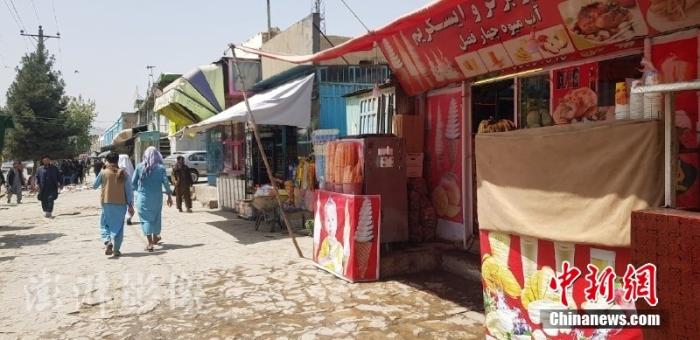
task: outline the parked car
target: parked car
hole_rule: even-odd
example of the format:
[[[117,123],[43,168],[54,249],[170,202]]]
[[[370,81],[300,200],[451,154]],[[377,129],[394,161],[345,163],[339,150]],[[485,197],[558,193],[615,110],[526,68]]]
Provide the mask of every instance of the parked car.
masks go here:
[[[177,156],[183,156],[185,159],[185,164],[191,169],[190,171],[193,183],[197,183],[200,177],[207,175],[207,155],[206,151],[176,151],[164,159],[164,163],[166,168],[166,173],[171,182],[175,182],[172,176],[172,170],[177,161]]]

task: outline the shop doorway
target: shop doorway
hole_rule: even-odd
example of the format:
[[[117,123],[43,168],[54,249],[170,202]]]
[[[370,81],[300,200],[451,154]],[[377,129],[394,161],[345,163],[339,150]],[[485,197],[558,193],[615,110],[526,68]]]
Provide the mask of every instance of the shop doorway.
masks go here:
[[[469,99],[471,104],[471,127],[469,144],[471,164],[467,165],[471,167],[471,205],[472,227],[471,234],[478,238],[479,230],[477,211],[476,178],[476,171],[474,159],[474,138],[478,130],[479,125],[482,121],[492,119],[496,120],[503,119],[514,121],[515,113],[515,81],[513,78],[480,85],[475,85],[471,86]]]

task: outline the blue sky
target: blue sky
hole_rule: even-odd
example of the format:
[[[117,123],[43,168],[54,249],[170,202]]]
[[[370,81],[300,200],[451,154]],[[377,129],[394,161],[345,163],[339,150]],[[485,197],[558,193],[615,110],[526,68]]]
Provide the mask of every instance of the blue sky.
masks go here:
[[[94,125],[105,128],[123,111],[131,111],[137,88],[144,93],[148,81],[146,65],[156,65],[155,74],[163,72],[183,73],[198,65],[213,61],[220,57],[229,42],[240,42],[265,29],[267,24],[265,0],[213,0],[195,1],[173,0],[150,0],[146,1],[128,0],[113,1],[101,0],[0,0],[0,106],[6,102],[5,94],[15,75],[14,69],[23,54],[34,49],[32,40],[19,36],[20,25],[29,33],[36,33],[38,24],[42,24],[46,34],[54,34],[60,29],[62,40],[49,39],[47,46],[56,57],[56,66],[62,73],[67,86],[65,91],[70,95],[81,95],[96,100],[99,115]],[[429,0],[345,0],[370,28],[380,27],[403,14],[424,6]],[[342,4],[340,0],[325,0],[326,34],[356,36],[364,33],[364,29]],[[272,0],[272,25],[284,29],[311,12],[313,0]],[[10,14],[14,12],[13,3],[21,19],[19,26]]]

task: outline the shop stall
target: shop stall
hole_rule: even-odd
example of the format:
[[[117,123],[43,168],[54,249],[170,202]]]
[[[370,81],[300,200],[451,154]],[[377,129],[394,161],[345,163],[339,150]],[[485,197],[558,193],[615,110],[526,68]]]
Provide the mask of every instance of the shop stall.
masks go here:
[[[474,1],[438,0],[385,26],[330,50],[307,56],[281,56],[255,50],[266,57],[300,63],[321,60],[379,45],[406,94],[421,98],[416,111],[426,113],[425,160],[434,208],[442,221],[442,236],[478,237],[482,259],[487,335],[496,338],[635,338],[640,330],[542,329],[541,309],[635,309],[632,300],[619,298],[619,279],[611,284],[612,297],[586,291],[585,270],[594,270],[623,276],[631,261],[631,212],[665,205],[698,209],[698,88],[684,86],[676,96],[660,94],[654,85],[698,79],[698,32],[700,4],[695,1],[610,0],[606,1]],[[585,272],[567,288],[551,280],[565,271],[565,263]],[[595,273],[589,279],[600,279]]]

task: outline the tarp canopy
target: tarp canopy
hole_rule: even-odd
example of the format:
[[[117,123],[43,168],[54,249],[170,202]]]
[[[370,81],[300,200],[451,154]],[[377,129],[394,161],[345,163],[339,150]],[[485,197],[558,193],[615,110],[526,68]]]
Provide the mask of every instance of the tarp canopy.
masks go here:
[[[252,96],[249,100],[251,111],[257,124],[266,125],[274,125],[295,126],[304,128],[310,126],[311,98],[313,86],[314,74],[298,79],[264,92]],[[187,126],[182,133],[191,134],[200,132],[219,125],[247,121],[247,110],[245,102],[240,102],[217,115],[199,123]]]
[[[576,60],[613,54],[642,52],[643,38],[699,25],[700,15],[693,15],[689,12],[692,5],[652,6],[653,0],[623,1],[578,1],[570,0],[532,1],[486,1],[436,0],[422,8],[399,18],[385,26],[316,54],[292,56],[258,50],[243,46],[235,46],[241,50],[279,60],[295,63],[317,62],[337,58],[352,52],[371,50],[376,45],[382,50],[393,72],[408,95],[414,95],[455,82],[478,77],[487,77],[539,68]],[[682,13],[688,16],[679,18]]]
[[[223,110],[225,101],[224,92],[223,67],[217,63],[197,67],[197,68],[184,76],[179,78],[164,88],[162,95],[155,100],[154,110],[169,119],[174,125],[180,127],[199,122],[210,117]],[[169,132],[174,133],[175,129]]]

